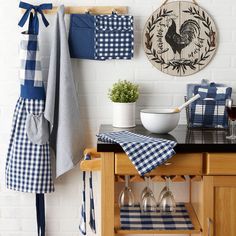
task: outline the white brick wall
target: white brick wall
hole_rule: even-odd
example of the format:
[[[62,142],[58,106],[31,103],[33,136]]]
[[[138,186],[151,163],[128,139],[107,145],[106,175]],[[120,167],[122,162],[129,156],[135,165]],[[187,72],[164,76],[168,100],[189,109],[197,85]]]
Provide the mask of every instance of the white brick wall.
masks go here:
[[[235,26],[236,16],[236,0],[198,0],[199,4],[203,6],[214,18],[217,24],[220,35],[219,49],[213,61],[202,71],[192,76],[181,78],[169,76],[160,72],[151,65],[146,58],[141,45],[142,31],[144,24],[150,13],[164,1],[157,0],[51,0],[56,5],[63,3],[67,5],[126,5],[130,7],[130,11],[135,17],[135,58],[131,61],[109,61],[105,62],[93,61],[83,61],[73,60],[73,67],[75,76],[78,82],[78,87],[80,103],[83,112],[84,124],[87,128],[86,141],[88,146],[95,146],[95,135],[101,123],[111,123],[111,104],[107,98],[107,90],[117,79],[126,79],[134,81],[140,84],[141,94],[138,104],[137,110],[146,107],[150,107],[170,105],[177,105],[181,103],[185,94],[186,84],[190,82],[200,82],[201,78],[227,83],[236,88],[235,76],[236,72],[236,30]],[[4,178],[4,168],[7,148],[11,126],[12,114],[19,90],[19,86],[17,78],[18,74],[18,38],[20,30],[17,25],[20,14],[18,7],[18,0],[4,1],[0,0],[0,67],[1,71],[0,86],[0,236],[32,236],[36,235],[34,196],[30,194],[18,193],[5,189]],[[56,180],[56,192],[46,196],[47,220],[47,236],[72,236],[79,235],[78,229],[81,195],[81,174],[78,167],[69,173]],[[41,31],[41,45],[44,75],[47,76],[51,31],[50,27]],[[172,187],[177,200],[188,201],[188,184],[179,184]],[[96,210],[98,222],[98,230],[100,230],[100,189],[99,174],[95,174],[95,180]],[[162,186],[157,184],[154,190],[157,196]],[[138,194],[142,188],[136,185],[135,189]],[[181,122],[185,124],[185,113],[181,117]],[[45,2],[35,0],[30,2],[34,3]],[[49,16],[50,22],[54,21],[53,16]],[[139,119],[137,111],[137,121]],[[89,232],[89,236],[93,234]]]

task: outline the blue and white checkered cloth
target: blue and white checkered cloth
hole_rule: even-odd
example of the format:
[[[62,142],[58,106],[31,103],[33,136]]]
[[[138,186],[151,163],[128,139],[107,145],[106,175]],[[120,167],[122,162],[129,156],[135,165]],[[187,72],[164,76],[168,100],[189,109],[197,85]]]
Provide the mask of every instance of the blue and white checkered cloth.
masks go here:
[[[118,143],[123,149],[130,159],[141,176],[149,172],[158,166],[162,164],[172,157],[175,153],[174,148],[177,143],[173,141],[157,138],[153,138],[137,134],[127,131],[119,131],[121,132],[116,132],[102,133],[97,135],[99,141],[106,142]]]
[[[207,87],[199,86],[194,87],[194,94],[200,93],[202,99],[199,99],[190,105],[190,125],[194,127],[198,127],[200,126],[212,128],[228,128],[228,117],[225,108],[225,100],[231,97],[232,88],[228,87],[217,87],[213,84],[208,85]]]
[[[22,85],[24,85],[26,81],[32,81],[34,86],[37,87],[41,87],[43,86],[43,82],[41,66],[41,60],[39,52],[37,35],[33,35],[23,34],[21,35],[22,39],[20,43],[20,80]]]
[[[86,172],[83,172],[83,186],[82,197],[81,214],[80,222],[79,227],[80,232],[84,235],[86,235]]]
[[[80,232],[84,235],[88,234],[86,232],[86,173],[87,172],[83,171],[83,188],[82,197],[81,216],[79,228]],[[89,186],[90,204],[90,211],[89,218],[90,216],[89,224],[91,229],[93,233],[96,233],[96,227],[95,216],[94,199],[93,190],[93,186],[92,181],[93,183],[92,177],[92,173],[90,170],[89,181]],[[86,154],[84,158],[84,160],[91,160],[91,156],[88,154]]]
[[[167,213],[153,212],[148,212],[142,213],[139,205],[132,207],[127,206],[120,209],[120,215],[121,229],[126,230],[190,230],[194,229],[193,225],[191,221],[187,210],[184,203],[178,203],[176,207],[176,213]]]
[[[20,98],[19,98],[15,107],[13,118],[10,141],[8,149],[6,165],[6,184],[7,188],[23,192],[44,193],[49,193],[54,191],[54,187],[52,179],[50,152],[49,141],[46,140],[45,144],[35,142],[30,136],[38,137],[37,134],[41,137],[45,136],[39,133],[34,133],[35,130],[39,132],[41,126],[35,123],[36,128],[34,131],[26,129],[26,123],[29,117],[35,117],[35,120],[43,119],[43,114],[45,107],[45,91],[44,91],[39,52],[37,35],[21,34],[20,51],[21,66],[20,70],[21,92]]]
[[[45,100],[24,99],[20,97],[17,102],[15,109],[13,118],[11,134],[10,141],[8,149],[6,165],[6,184],[7,188],[23,192],[44,193],[49,193],[54,191],[54,187],[52,179],[51,166],[50,151],[49,142],[43,145],[34,144],[29,138],[26,129],[26,121],[28,114],[33,114],[37,116],[44,111]]]
[[[113,15],[101,15],[95,16],[95,59],[101,60],[112,59],[130,59],[133,57],[134,47],[133,19],[133,16],[123,15],[111,14]]]

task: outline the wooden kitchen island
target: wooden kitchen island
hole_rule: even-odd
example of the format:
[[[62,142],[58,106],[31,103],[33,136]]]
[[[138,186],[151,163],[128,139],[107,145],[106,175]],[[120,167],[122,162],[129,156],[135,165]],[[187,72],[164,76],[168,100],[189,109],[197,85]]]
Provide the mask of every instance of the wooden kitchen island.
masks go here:
[[[115,197],[115,185],[116,181],[123,181],[123,176],[128,175],[132,176],[131,181],[136,182],[143,181],[129,159],[118,144],[114,144],[97,142],[97,150],[100,154],[100,158],[95,156],[91,161],[83,161],[81,164],[81,170],[101,171],[102,193],[101,205],[102,213],[102,217],[101,236],[108,236],[132,234],[181,234],[211,236],[236,236],[236,142],[225,139],[226,131],[222,130],[190,130],[185,126],[180,126],[169,134],[165,135],[159,135],[151,134],[140,125],[128,130],[135,133],[146,135],[153,137],[159,137],[174,140],[179,144],[174,148],[177,154],[166,163],[149,173],[153,181],[161,181],[164,176],[172,176],[172,181],[181,181],[186,179],[190,181],[190,202],[185,204],[194,228],[193,230],[124,230],[120,229],[119,209]],[[100,133],[122,130],[108,125],[102,125],[100,128]]]

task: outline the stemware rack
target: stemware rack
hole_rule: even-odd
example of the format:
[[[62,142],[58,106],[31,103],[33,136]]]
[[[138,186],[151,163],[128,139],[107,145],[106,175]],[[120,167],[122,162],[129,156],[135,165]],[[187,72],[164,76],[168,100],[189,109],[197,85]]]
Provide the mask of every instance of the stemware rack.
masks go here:
[[[171,182],[184,182],[189,180],[194,181],[200,181],[202,180],[202,176],[192,175],[189,176],[179,175],[166,176],[160,175],[161,176],[156,175],[154,176],[149,176],[151,181],[154,182],[164,182],[166,181],[165,177],[170,177]],[[136,175],[132,176],[130,176],[130,181],[128,182],[145,182],[144,177]],[[125,182],[125,176],[120,175],[116,175],[116,179],[115,177],[116,182]]]
[[[165,175],[161,174],[159,175],[155,173],[156,174],[149,174],[144,176],[149,176],[153,182],[166,182],[165,177],[170,177],[171,181],[174,182],[184,182],[190,180],[193,182],[196,181],[201,181],[202,179],[201,173],[194,175],[185,175],[175,174]],[[100,155],[96,150],[95,148],[90,148],[85,150],[85,153],[90,153],[91,155],[91,161],[86,160],[82,160],[80,164],[80,166],[81,170],[86,171],[100,171],[101,169],[101,162]],[[136,174],[135,175],[127,173],[130,177],[130,182],[145,182],[144,177],[140,176]],[[115,181],[118,182],[125,182],[125,177],[126,173],[121,175],[117,174],[115,176]],[[173,163],[169,162],[168,162],[164,165],[169,166]],[[124,156],[124,161],[126,162],[128,158]],[[132,173],[134,173],[134,170],[132,170]],[[164,171],[159,171],[160,173]]]

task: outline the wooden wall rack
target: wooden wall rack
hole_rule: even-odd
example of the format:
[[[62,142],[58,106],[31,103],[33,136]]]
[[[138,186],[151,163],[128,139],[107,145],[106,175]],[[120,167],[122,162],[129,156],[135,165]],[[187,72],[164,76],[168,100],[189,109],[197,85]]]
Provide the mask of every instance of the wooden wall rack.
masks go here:
[[[65,14],[82,14],[88,12],[95,15],[98,14],[110,14],[113,12],[114,12],[118,14],[127,14],[128,12],[128,7],[124,6],[76,6],[69,6],[65,7]],[[57,12],[58,8],[59,7],[53,7],[53,9],[49,10],[43,10],[44,14],[54,14]],[[22,10],[22,12],[25,12],[25,10]]]

